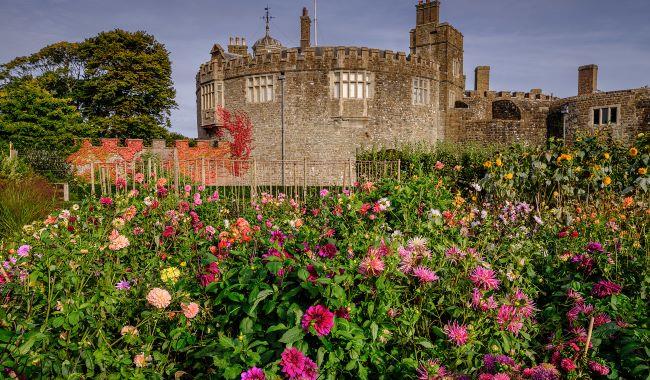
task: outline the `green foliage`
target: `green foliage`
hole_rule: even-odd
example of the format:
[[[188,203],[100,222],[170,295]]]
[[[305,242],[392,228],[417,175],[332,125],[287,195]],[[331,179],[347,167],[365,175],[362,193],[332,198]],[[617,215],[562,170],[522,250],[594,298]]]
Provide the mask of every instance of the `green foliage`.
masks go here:
[[[12,141],[17,149],[48,149],[61,146],[72,146],[76,136],[85,136],[87,132],[81,122],[81,116],[69,100],[56,98],[46,90],[41,87],[36,80],[28,79],[13,82],[0,90],[0,138]]]
[[[47,101],[60,104],[50,104],[53,113],[64,105],[78,110],[83,117],[84,127],[75,137],[107,137],[152,139],[168,137],[170,110],[176,106],[168,50],[152,36],[143,32],[131,32],[117,29],[109,32],[103,32],[80,43],[61,42],[46,47],[28,57],[19,57],[1,66],[0,75],[9,98],[18,97],[15,102],[9,102],[3,111],[34,123],[44,116],[41,109],[32,109],[25,107],[24,102],[30,97],[8,92],[10,87],[21,87],[24,82],[30,83],[30,88],[23,90],[35,98],[44,97],[38,92],[44,92],[52,99]],[[30,145],[29,135],[24,132],[8,130],[8,134],[17,144]],[[58,130],[45,125],[37,134],[45,136],[48,130],[53,137],[57,135]],[[68,127],[74,129],[79,122],[78,117]],[[71,141],[65,140],[66,146],[71,146]]]
[[[482,186],[462,184],[458,169],[447,161],[394,180],[367,183],[342,194],[324,191],[306,202],[265,194],[237,213],[232,211],[232,199],[214,194],[214,189],[192,188],[178,195],[145,177],[137,190],[116,189],[112,198],[89,199],[27,226],[1,247],[6,277],[0,273],[0,291],[6,307],[0,309],[0,364],[7,373],[33,378],[241,378],[241,373],[254,366],[263,369],[268,379],[284,379],[282,353],[295,347],[316,363],[320,379],[389,379],[436,378],[442,365],[448,375],[490,378],[498,372],[515,379],[533,378],[527,370],[542,364],[571,379],[599,378],[598,371],[607,371],[609,378],[644,378],[648,376],[648,291],[650,287],[647,222],[648,198],[635,178],[632,190],[612,185],[594,189],[588,201],[577,192],[566,192],[562,202],[530,204],[510,196],[536,197],[514,188],[505,174],[524,172],[531,149],[517,147],[492,155],[488,166],[480,154],[465,163],[483,166],[487,179]],[[639,173],[645,150],[636,141],[635,148],[603,145],[607,152],[621,151],[610,173]],[[574,164],[579,151],[595,153],[583,162],[597,163],[604,154],[578,144],[575,148],[549,147],[555,171]],[[319,333],[318,319],[309,320],[317,306],[332,318],[326,332]],[[497,355],[504,362],[492,367],[485,355]],[[577,177],[575,186],[586,187],[590,177]],[[188,312],[190,302],[198,305],[198,314]],[[594,326],[589,343],[587,330],[593,317]],[[562,152],[574,158],[558,160]]]

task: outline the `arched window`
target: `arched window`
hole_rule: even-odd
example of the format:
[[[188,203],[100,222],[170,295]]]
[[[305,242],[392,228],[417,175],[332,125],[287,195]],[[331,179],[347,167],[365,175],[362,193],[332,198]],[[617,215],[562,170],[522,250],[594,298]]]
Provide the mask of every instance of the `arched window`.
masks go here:
[[[456,101],[455,104],[454,108],[461,109],[465,109],[469,108],[468,104],[464,102],[460,101]]]
[[[499,100],[492,103],[492,118],[498,120],[521,120],[521,112],[519,108],[516,104],[509,100]]]

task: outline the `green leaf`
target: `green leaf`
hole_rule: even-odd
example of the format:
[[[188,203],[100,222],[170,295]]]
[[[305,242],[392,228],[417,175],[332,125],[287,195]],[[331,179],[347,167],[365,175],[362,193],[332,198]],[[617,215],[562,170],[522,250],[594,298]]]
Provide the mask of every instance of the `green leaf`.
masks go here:
[[[304,333],[302,329],[301,328],[296,326],[286,331],[279,340],[279,342],[285,343],[287,344],[291,344],[300,340],[304,337]]]
[[[373,341],[377,339],[378,331],[378,325],[374,322],[372,322],[370,326],[371,334]]]
[[[257,307],[260,302],[265,299],[270,295],[273,294],[273,290],[267,289],[259,292],[250,310],[249,309],[249,314],[253,313],[253,312]]]

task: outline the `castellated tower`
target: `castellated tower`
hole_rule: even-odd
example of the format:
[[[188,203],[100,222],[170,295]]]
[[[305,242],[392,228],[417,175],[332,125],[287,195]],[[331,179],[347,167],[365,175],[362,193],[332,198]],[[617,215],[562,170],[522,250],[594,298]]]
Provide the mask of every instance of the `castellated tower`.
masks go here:
[[[416,8],[416,27],[410,31],[410,49],[411,53],[436,62],[440,65],[440,108],[443,112],[447,109],[453,108],[456,101],[462,99],[465,89],[465,77],[463,73],[464,50],[463,45],[463,36],[459,31],[449,24],[440,22],[440,0],[426,0],[426,2],[420,0]]]

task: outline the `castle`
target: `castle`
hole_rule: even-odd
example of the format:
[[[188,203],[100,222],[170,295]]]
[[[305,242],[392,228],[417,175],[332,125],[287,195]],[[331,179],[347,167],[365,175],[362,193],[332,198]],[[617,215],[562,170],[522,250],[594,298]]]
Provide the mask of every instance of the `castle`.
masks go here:
[[[288,48],[271,36],[267,9],[266,34],[249,49],[245,38],[231,38],[226,52],[218,43],[212,47],[210,61],[201,65],[196,77],[198,134],[200,139],[212,139],[219,135],[220,122],[215,111],[219,106],[246,112],[254,125],[254,156],[275,160],[311,159],[344,160],[352,159],[359,148],[372,146],[389,148],[408,143],[432,144],[438,141],[500,143],[523,142],[540,144],[550,136],[572,138],[579,129],[607,128],[620,138],[630,138],[641,132],[650,130],[650,89],[644,88],[604,93],[597,90],[597,65],[579,67],[578,94],[573,98],[559,99],[534,89],[527,93],[490,90],[490,66],[475,68],[475,87],[473,91],[465,91],[463,34],[451,25],[440,21],[440,1],[420,0],[416,7],[415,28],[410,31],[410,54],[364,47],[311,46],[311,19],[305,7],[300,18],[300,47]]]

